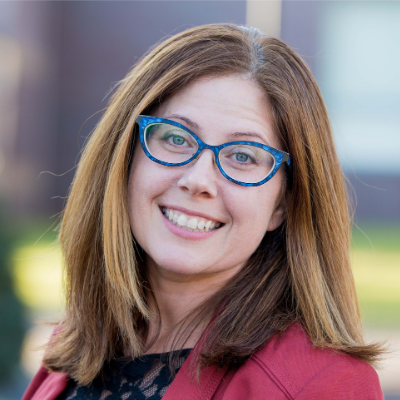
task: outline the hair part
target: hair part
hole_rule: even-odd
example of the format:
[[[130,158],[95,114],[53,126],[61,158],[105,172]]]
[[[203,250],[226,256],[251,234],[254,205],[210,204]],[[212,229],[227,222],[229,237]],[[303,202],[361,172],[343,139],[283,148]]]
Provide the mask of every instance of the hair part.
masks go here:
[[[382,351],[378,344],[365,344],[349,257],[350,225],[343,174],[337,157],[327,114],[321,95],[308,67],[294,51],[280,40],[267,37],[255,29],[226,24],[215,24],[196,27],[169,38],[149,51],[124,79],[113,96],[103,117],[85,147],[72,185],[68,202],[63,214],[60,238],[65,263],[66,283],[66,313],[59,330],[48,346],[44,362],[50,370],[65,372],[81,384],[88,384],[97,376],[104,363],[119,354],[138,357],[144,353],[144,338],[150,316],[149,302],[151,290],[140,256],[141,250],[132,237],[128,215],[127,188],[129,164],[132,156],[131,142],[136,140],[134,131],[136,115],[149,113],[188,84],[202,77],[235,74],[249,77],[266,92],[273,114],[276,134],[293,160],[292,169],[288,177],[287,219],[279,228],[266,234],[258,248],[240,272],[198,310],[197,318],[191,319],[181,332],[187,332],[202,320],[213,317],[203,341],[199,364],[200,369],[208,365],[238,366],[267,343],[274,334],[285,331],[293,321],[300,321],[315,346],[331,348],[354,356],[373,364]]]

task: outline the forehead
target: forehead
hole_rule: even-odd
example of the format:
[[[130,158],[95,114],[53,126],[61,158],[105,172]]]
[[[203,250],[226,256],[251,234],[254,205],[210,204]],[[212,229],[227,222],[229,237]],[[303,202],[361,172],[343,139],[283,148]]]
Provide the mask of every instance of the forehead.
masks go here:
[[[202,136],[203,140],[209,140],[209,144],[213,142],[224,140],[230,135],[238,133],[256,133],[260,139],[246,139],[260,141],[277,148],[278,143],[274,130],[271,109],[266,94],[255,82],[248,78],[237,75],[221,76],[204,77],[190,84],[178,92],[158,107],[153,115],[160,117],[172,119],[184,124],[189,125],[179,115],[194,123],[194,131]]]

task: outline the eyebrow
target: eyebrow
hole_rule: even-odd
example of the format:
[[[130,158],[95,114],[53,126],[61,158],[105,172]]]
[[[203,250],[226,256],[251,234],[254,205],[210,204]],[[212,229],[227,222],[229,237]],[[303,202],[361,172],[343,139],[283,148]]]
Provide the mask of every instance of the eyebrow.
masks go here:
[[[262,142],[268,144],[268,141],[260,135],[256,133],[252,132],[234,132],[229,134],[229,137],[233,139],[243,136],[257,138]]]
[[[236,138],[245,136],[246,137],[250,137],[259,139],[262,143],[267,143],[265,144],[269,145],[268,141],[263,137],[259,134],[254,132],[234,132],[229,134],[228,135],[229,139],[236,139]],[[184,121],[190,128],[194,130],[198,130],[200,129],[199,125],[190,119],[186,117],[179,114],[170,114],[166,116],[163,118],[168,119],[174,118],[176,119],[180,119]]]
[[[168,119],[174,118],[176,119],[180,119],[184,121],[191,129],[194,129],[199,130],[200,128],[198,124],[186,117],[178,114],[170,114],[166,116],[163,118]]]

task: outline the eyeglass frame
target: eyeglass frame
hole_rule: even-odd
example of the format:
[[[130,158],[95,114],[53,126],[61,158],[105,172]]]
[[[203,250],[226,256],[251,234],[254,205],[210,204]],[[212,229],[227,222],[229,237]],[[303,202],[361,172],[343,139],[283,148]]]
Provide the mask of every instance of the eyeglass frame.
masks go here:
[[[197,158],[203,150],[210,149],[214,154],[216,163],[220,171],[225,178],[234,183],[243,186],[259,186],[270,180],[276,173],[282,164],[282,163],[286,162],[289,168],[291,168],[291,160],[289,154],[285,152],[258,142],[248,141],[236,141],[224,143],[220,145],[209,145],[204,142],[193,132],[185,126],[172,120],[152,116],[138,115],[136,121],[139,127],[139,133],[141,145],[147,157],[159,164],[172,167],[184,166]],[[226,147],[232,145],[249,145],[261,148],[271,154],[275,161],[275,165],[272,171],[261,181],[253,183],[248,183],[236,180],[225,173],[220,163],[218,155],[221,150]],[[149,125],[154,123],[164,123],[175,126],[187,132],[194,137],[198,145],[198,150],[186,161],[178,163],[171,163],[159,160],[150,153],[145,143],[144,136],[145,128]]]

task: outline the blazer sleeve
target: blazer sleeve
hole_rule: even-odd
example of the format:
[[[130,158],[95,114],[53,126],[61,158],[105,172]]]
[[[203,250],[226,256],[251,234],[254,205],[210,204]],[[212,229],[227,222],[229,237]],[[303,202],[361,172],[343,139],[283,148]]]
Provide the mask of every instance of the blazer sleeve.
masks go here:
[[[25,392],[21,400],[55,400],[65,389],[67,385],[68,380],[68,376],[64,373],[54,372],[49,373],[44,366],[41,366],[39,370],[33,378]]]
[[[31,381],[26,390],[21,400],[29,400],[33,398],[38,389],[46,379],[49,375],[47,371],[44,366],[41,366],[40,368]]]
[[[369,364],[357,362],[356,366],[342,361],[334,364],[322,370],[312,378],[296,396],[296,400],[367,400],[384,400],[384,398],[377,373]]]

